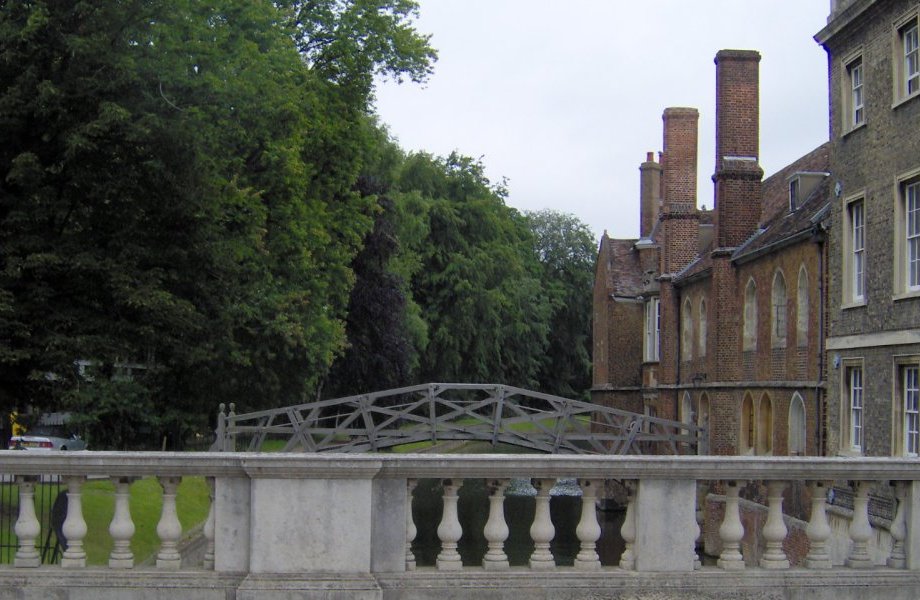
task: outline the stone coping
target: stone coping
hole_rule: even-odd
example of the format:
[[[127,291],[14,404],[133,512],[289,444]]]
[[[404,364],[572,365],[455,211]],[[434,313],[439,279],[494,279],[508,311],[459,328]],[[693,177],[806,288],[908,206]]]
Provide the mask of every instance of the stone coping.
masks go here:
[[[920,458],[860,457],[658,456],[619,456],[436,454],[234,453],[116,452],[54,452],[0,451],[0,473],[5,475],[118,476],[175,476],[188,475],[247,478],[308,478],[327,479],[410,478],[573,477],[599,479],[796,480],[920,480]]]

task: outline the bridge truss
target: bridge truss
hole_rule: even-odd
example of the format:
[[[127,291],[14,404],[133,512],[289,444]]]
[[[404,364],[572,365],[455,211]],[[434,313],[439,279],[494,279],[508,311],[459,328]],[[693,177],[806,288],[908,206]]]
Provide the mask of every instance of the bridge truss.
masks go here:
[[[214,449],[228,451],[238,450],[261,451],[268,447],[285,452],[367,452],[414,444],[420,449],[451,441],[476,441],[517,446],[548,453],[581,454],[694,454],[703,429],[693,424],[663,419],[504,385],[431,383],[242,414],[226,413],[221,405]]]

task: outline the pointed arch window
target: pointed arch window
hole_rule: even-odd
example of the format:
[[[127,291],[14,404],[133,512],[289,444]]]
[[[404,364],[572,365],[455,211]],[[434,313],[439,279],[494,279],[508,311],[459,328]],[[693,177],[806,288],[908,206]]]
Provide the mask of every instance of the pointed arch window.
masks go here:
[[[693,327],[692,320],[692,307],[689,297],[683,304],[681,312],[681,360],[686,361],[691,360],[693,356],[693,340],[692,331]]]
[[[787,320],[786,316],[787,304],[787,296],[785,279],[781,271],[777,271],[774,276],[772,290],[772,309],[771,311],[772,323],[771,329],[772,333],[772,346],[775,348],[782,348],[786,347],[787,333]]]
[[[808,345],[809,315],[808,276],[807,271],[803,265],[799,271],[797,289],[796,339],[797,345],[801,347]]]
[[[794,455],[801,456],[805,455],[806,416],[804,402],[800,394],[794,393],[790,404],[788,422],[788,455]]]
[[[746,287],[744,296],[743,327],[743,351],[751,351],[756,349],[757,341],[757,317],[756,294],[756,285],[753,279],[750,279]]]
[[[701,298],[699,305],[698,328],[698,356],[705,357],[706,353],[707,337],[708,333],[707,328],[707,308],[705,298]]]

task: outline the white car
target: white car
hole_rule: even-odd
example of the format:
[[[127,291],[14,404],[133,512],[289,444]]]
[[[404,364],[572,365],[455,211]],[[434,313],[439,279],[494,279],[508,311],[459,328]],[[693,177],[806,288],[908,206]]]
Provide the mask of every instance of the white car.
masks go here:
[[[65,427],[58,425],[37,425],[21,435],[12,436],[9,441],[8,448],[38,451],[65,450],[86,450],[86,442],[78,436],[67,431]]]

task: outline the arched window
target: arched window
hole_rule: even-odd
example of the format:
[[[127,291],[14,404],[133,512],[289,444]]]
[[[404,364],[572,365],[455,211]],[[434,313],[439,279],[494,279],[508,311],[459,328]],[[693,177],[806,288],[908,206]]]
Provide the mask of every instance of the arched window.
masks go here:
[[[744,296],[743,329],[743,350],[747,351],[756,350],[757,326],[756,287],[756,285],[752,277],[749,281],[746,287]]]
[[[689,298],[685,300],[681,313],[681,359],[687,361],[692,359],[693,352],[692,325],[692,310]]]
[[[707,334],[707,310],[705,298],[700,300],[698,321],[699,325],[698,338],[698,356],[702,357],[706,356]]]
[[[765,455],[772,454],[773,448],[773,418],[772,403],[768,395],[764,394],[761,399],[758,408],[758,415],[756,428],[757,434],[757,454]]]
[[[781,271],[777,271],[773,279],[772,294],[772,343],[773,347],[786,348],[787,328],[787,320],[786,316],[787,304],[787,296],[785,279]]]
[[[755,438],[755,425],[753,399],[749,393],[745,393],[741,408],[741,425],[739,451],[740,454],[749,454],[753,453]]]
[[[790,404],[788,422],[788,455],[805,455],[806,416],[804,403],[802,398],[797,391],[793,396]]]
[[[797,290],[797,308],[796,331],[797,346],[807,346],[808,342],[809,316],[808,277],[804,264],[799,271]]]
[[[700,396],[697,414],[697,425],[703,429],[698,442],[698,454],[703,455],[709,454],[709,432],[710,410],[710,402],[707,394],[705,392]]]

